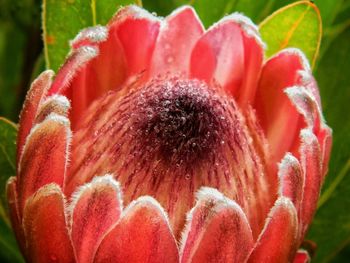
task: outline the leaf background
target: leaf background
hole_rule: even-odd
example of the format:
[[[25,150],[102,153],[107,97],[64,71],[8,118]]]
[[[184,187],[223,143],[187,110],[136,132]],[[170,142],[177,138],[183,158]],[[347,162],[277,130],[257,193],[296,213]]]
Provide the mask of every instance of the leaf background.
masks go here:
[[[328,174],[323,189],[318,211],[309,233],[308,238],[317,242],[318,246],[313,262],[348,262],[350,257],[350,182],[350,112],[349,108],[350,94],[350,0],[314,0],[315,4],[319,7],[323,23],[323,36],[320,52],[314,71],[320,87],[325,117],[334,132],[334,145]],[[4,116],[16,123],[25,94],[32,79],[45,67],[43,47],[41,39],[42,32],[40,24],[41,0],[0,0],[0,116]],[[188,0],[143,0],[143,7],[162,16],[168,15],[174,8],[183,4],[190,4],[194,6],[207,27],[225,15],[237,11],[241,12],[252,18],[255,23],[259,23],[275,10],[295,1],[287,0],[267,0],[263,1],[249,0]],[[99,3],[110,3],[96,10],[95,21],[90,17],[83,19],[84,15],[92,11],[89,5],[85,14],[68,15],[52,18],[56,24],[61,18],[70,19],[80,19],[81,23],[76,25],[70,35],[74,36],[81,27],[89,26],[95,23],[105,23],[117,7],[128,2],[115,0],[111,1],[95,1]],[[50,2],[60,3],[61,7],[70,4],[76,5],[90,3],[88,0],[64,0],[60,1],[46,0]],[[4,253],[0,253],[0,262],[5,262],[7,257]],[[53,67],[57,68],[61,62],[59,57]],[[63,31],[62,26],[56,30]],[[68,49],[68,42],[64,43]],[[65,51],[60,56],[65,56]]]

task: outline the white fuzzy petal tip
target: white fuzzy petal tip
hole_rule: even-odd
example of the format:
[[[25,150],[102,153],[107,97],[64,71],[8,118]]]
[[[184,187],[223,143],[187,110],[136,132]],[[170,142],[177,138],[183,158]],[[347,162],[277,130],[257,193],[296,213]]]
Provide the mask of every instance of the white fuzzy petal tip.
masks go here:
[[[249,37],[254,38],[254,39],[262,49],[266,50],[266,45],[262,40],[259,33],[258,27],[253,23],[251,19],[247,17],[240,13],[237,12],[232,14],[224,17],[220,20],[212,25],[208,30],[208,31],[212,30],[217,27],[218,27],[223,24],[228,22],[232,22],[238,25],[248,38]]]
[[[98,43],[103,41],[107,39],[108,35],[108,31],[106,27],[99,25],[98,26],[92,27],[87,28],[79,32],[77,36],[70,42],[71,46],[75,45],[74,44],[84,40],[88,40],[93,43]]]
[[[48,106],[50,104],[56,104],[62,107],[63,108],[68,110],[70,107],[71,106],[69,101],[66,96],[55,94],[46,99],[42,105],[41,108]]]
[[[310,64],[304,53],[299,49],[298,48],[294,48],[290,47],[292,48],[286,48],[282,50],[274,56],[277,56],[281,54],[282,53],[288,54],[295,55],[299,57],[301,61],[301,63],[305,71],[306,70],[307,72],[311,72],[311,69]]]
[[[118,202],[119,200],[121,211],[123,207],[122,202],[123,202],[122,195],[122,194],[119,182],[117,182],[112,174],[107,174],[103,176],[98,176],[94,177],[92,181],[81,186],[72,194],[70,203],[67,209],[67,212],[70,217],[70,226],[72,226],[73,220],[72,216],[75,208],[81,196],[87,191],[99,188],[100,187],[108,187],[113,188],[117,196]]]

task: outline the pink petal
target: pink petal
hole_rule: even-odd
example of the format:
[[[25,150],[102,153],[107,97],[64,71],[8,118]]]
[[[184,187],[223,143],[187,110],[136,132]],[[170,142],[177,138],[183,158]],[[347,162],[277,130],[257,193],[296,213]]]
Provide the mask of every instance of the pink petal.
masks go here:
[[[143,9],[136,6],[128,6],[126,11],[121,11],[119,13],[128,12],[128,18],[123,15],[124,21],[119,26],[116,33],[119,38],[125,54],[126,62],[129,75],[139,74],[148,69],[155,45],[156,40],[159,32],[160,24],[160,20]],[[117,19],[112,22],[113,24]]]
[[[302,87],[292,87],[286,89],[286,93],[292,102],[296,107],[299,113],[302,114],[308,126],[316,136],[321,148],[322,156],[322,168],[323,170],[322,175],[324,176],[327,172],[330,153],[332,142],[332,130],[326,125],[324,121],[319,103],[310,90],[306,88]]]
[[[318,135],[318,142],[319,140],[322,156],[322,173],[323,177],[327,174],[328,170],[328,164],[329,162],[332,145],[332,129],[327,126],[328,125],[323,124],[320,132]]]
[[[25,234],[27,247],[26,246],[28,262],[44,263],[51,262],[76,262],[74,256],[72,247],[67,228],[64,209],[65,207],[65,202],[64,197],[59,187],[54,184],[49,184],[38,190],[35,195],[28,199],[23,214],[23,226]]]
[[[299,141],[298,132],[304,124],[300,118],[300,115],[284,91],[288,87],[294,86],[299,84],[300,78],[299,71],[304,70],[308,67],[307,61],[304,60],[304,56],[298,51],[294,49],[287,49],[282,51],[267,61],[263,67],[255,99],[255,107],[257,116],[264,131],[270,147],[271,157],[271,163],[275,164],[280,161],[286,152],[290,150],[295,141]]]
[[[121,218],[109,233],[106,235],[97,251],[94,262],[116,262],[124,263],[127,262],[139,263],[143,262],[162,263],[164,262],[175,263],[179,262],[176,242],[170,228],[168,220],[165,213],[157,201],[150,197],[140,197],[126,208]]]
[[[230,90],[230,93],[234,95],[238,99],[236,99],[241,106],[245,106],[253,103],[260,75],[263,59],[265,45],[262,41],[258,32],[258,29],[249,18],[237,13],[237,14],[230,15],[232,19],[241,26],[243,42],[244,50],[244,74],[242,84],[242,86],[235,90]]]
[[[10,177],[7,182],[6,187],[6,193],[9,210],[9,213],[13,229],[18,243],[21,251],[24,255],[25,253],[25,243],[24,234],[22,226],[18,208],[18,198],[16,190],[17,177]]]
[[[91,182],[81,187],[73,196],[73,200],[69,210],[71,211],[71,235],[73,244],[78,262],[83,262],[85,263],[92,262],[97,249],[104,235],[119,218],[121,212],[122,206],[121,194],[119,184],[114,180],[112,176],[104,176],[102,177],[97,177]]]
[[[71,53],[66,59],[65,63],[61,67],[58,72],[49,90],[48,95],[58,94],[67,95],[68,98],[71,98],[71,90],[68,90],[69,86],[73,79],[77,74],[90,60],[97,56],[99,52],[97,48],[93,46],[83,46],[76,49],[74,49]]]
[[[271,263],[290,262],[295,253],[296,247],[297,227],[298,229],[297,213],[293,204],[287,197],[280,197],[276,202],[274,206],[271,210],[266,222],[265,226],[261,233],[251,254],[249,257],[248,262],[254,263],[259,262],[267,262]]]
[[[279,165],[278,174],[280,181],[280,196],[284,196],[289,198],[293,203],[297,211],[299,211],[300,204],[302,199],[303,189],[303,176],[301,166],[298,160],[291,153],[287,153]]]
[[[307,251],[305,250],[299,249],[297,252],[296,256],[294,258],[293,263],[307,263],[311,261],[310,257]]]
[[[249,18],[239,14],[234,14],[226,17],[213,26],[203,35],[194,48],[191,59],[191,73],[193,77],[208,81],[215,80],[231,94],[235,96],[240,105],[246,105],[252,103],[254,98],[262,65],[264,45],[259,36],[257,27],[253,24]]]
[[[198,41],[193,50],[191,57],[191,76],[206,81],[210,83],[213,79],[217,82],[226,89],[232,91],[241,86],[243,80],[244,64],[244,49],[241,29],[234,19],[228,17],[223,19],[209,29]]]
[[[71,136],[68,119],[62,116],[51,114],[41,123],[34,127],[28,137],[25,145],[23,151],[22,159],[20,160],[18,177],[17,192],[19,196],[19,209],[21,214],[27,198],[29,197],[41,187],[49,183],[55,183],[62,187],[64,183],[64,179],[66,170],[68,149]]]
[[[188,74],[190,65],[190,56],[193,48],[200,36],[204,33],[204,29],[197,15],[192,7],[184,6],[184,7],[177,9],[162,22],[160,30],[152,60],[152,75],[155,75],[169,72],[174,73],[183,73]]]
[[[34,80],[26,97],[23,108],[21,112],[19,123],[19,128],[17,140],[17,164],[22,154],[23,147],[26,139],[34,123],[35,118],[37,114],[38,108],[42,102],[45,96],[47,91],[51,85],[51,80],[54,74],[52,70],[46,70],[38,76],[36,80]]]
[[[298,112],[303,116],[308,127],[310,127],[315,133],[319,132],[322,119],[323,118],[319,108],[318,109],[318,104],[316,100],[311,93],[305,87],[299,86],[295,86],[286,89],[285,92],[295,106]]]
[[[245,214],[238,204],[231,200],[225,197],[219,192],[212,188],[203,188],[199,191],[197,204],[189,214],[186,228],[182,239],[181,258],[181,262],[243,262],[246,258],[253,246],[253,239],[252,232]]]
[[[98,51],[98,55],[90,60],[79,72],[72,80],[69,87],[71,90],[71,96],[73,107],[72,117],[74,130],[80,118],[81,114],[90,104],[94,100],[110,90],[118,90],[126,79],[126,68],[124,52],[117,34],[118,27],[121,21],[119,21],[107,27],[96,26],[82,31],[71,44],[74,49],[78,48],[83,45],[87,45],[94,46]]]
[[[315,135],[308,129],[301,130],[301,140],[302,142],[300,150],[302,168],[305,176],[304,180],[304,184],[302,205],[301,216],[302,226],[301,233],[302,237],[303,237],[313,217],[314,213],[316,209],[323,177],[321,167],[321,156],[319,144]]]

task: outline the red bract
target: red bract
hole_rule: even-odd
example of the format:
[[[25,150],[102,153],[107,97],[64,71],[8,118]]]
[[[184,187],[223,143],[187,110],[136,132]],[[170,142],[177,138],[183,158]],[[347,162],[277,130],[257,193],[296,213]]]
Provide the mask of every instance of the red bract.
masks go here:
[[[23,254],[29,262],[276,262],[306,262],[310,259],[305,251],[298,251],[314,213],[322,182],[327,171],[332,135],[322,116],[318,89],[305,56],[298,49],[285,49],[264,62],[263,55],[264,46],[256,26],[244,15],[234,14],[226,17],[205,31],[192,7],[181,7],[163,20],[134,5],[120,10],[106,27],[99,26],[83,30],[71,43],[72,51],[54,79],[52,71],[45,71],[34,81],[26,99],[21,116],[18,143],[17,176],[8,181],[8,198],[13,226]]]

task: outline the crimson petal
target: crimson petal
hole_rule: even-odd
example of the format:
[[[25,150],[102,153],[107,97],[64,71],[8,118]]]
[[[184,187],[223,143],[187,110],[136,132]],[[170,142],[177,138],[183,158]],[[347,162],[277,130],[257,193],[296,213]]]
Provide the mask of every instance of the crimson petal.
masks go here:
[[[51,80],[54,74],[52,70],[47,70],[40,74],[37,78],[32,84],[29,90],[25,100],[23,108],[20,115],[18,136],[17,139],[17,163],[19,162],[26,139],[34,123],[35,118],[37,114],[38,109],[51,85]]]
[[[277,263],[281,262],[289,262],[294,255],[296,249],[297,227],[298,229],[297,213],[293,204],[287,197],[279,197],[271,210],[263,230],[259,237],[253,250],[247,261],[252,263],[261,262]]]
[[[219,192],[212,188],[203,188],[199,191],[197,204],[189,214],[186,228],[182,239],[181,258],[181,263],[190,262],[244,262],[253,246],[253,239],[252,232],[245,214],[238,204],[231,200],[225,197]]]
[[[115,181],[111,175],[101,177],[97,177],[91,182],[81,187],[77,192],[73,194],[73,200],[70,206],[69,210],[71,213],[71,235],[73,244],[78,262],[88,263],[93,261],[93,258],[98,246],[104,235],[119,218],[122,207],[121,194],[119,184]]]
[[[315,135],[309,129],[305,129],[301,131],[301,140],[302,142],[300,150],[301,159],[301,163],[304,174],[304,184],[302,206],[301,214],[302,226],[301,233],[302,237],[304,236],[308,226],[311,221],[317,206],[317,201],[319,197],[322,182],[321,163],[321,156],[319,144],[317,139]]]
[[[289,198],[293,203],[298,212],[301,203],[303,191],[303,174],[300,163],[297,158],[295,158],[291,153],[287,153],[279,165],[278,174],[280,181],[280,196],[284,196]]]
[[[54,114],[50,114],[44,121],[33,128],[27,139],[20,162],[19,167],[17,190],[19,201],[19,210],[21,215],[26,199],[29,197],[41,187],[49,183],[55,183],[62,187],[64,183],[67,161],[67,157],[71,134],[69,127],[69,122],[67,118]]]
[[[22,253],[25,254],[25,243],[24,234],[22,226],[22,222],[19,214],[18,203],[18,198],[16,190],[17,177],[10,177],[7,182],[6,189],[6,193],[9,209],[9,213],[13,229],[18,243]]]
[[[59,187],[55,184],[48,184],[38,190],[26,203],[23,214],[23,225],[27,247],[27,260],[30,262],[42,263],[53,262],[66,262],[64,263],[76,262],[74,256],[72,245],[68,233],[64,209],[65,209],[65,203],[64,196]]]
[[[108,262],[123,263],[127,262],[140,263],[146,262],[159,263],[167,262],[172,263],[178,263],[178,250],[175,239],[171,231],[167,217],[165,213],[157,201],[150,197],[140,197],[126,208],[121,218],[109,233],[107,233],[98,249],[94,262]]]

